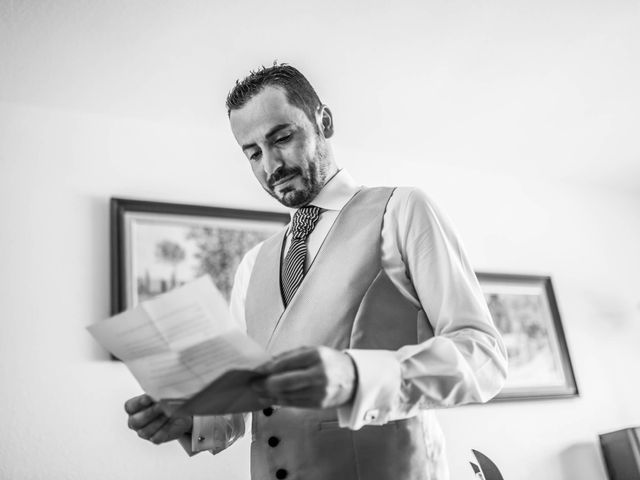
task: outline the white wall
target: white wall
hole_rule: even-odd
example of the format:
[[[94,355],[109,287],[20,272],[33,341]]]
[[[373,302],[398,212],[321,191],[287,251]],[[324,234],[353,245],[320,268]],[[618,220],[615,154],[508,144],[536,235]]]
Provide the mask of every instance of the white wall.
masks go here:
[[[108,198],[120,196],[246,208],[279,208],[259,189],[229,132],[221,102],[234,79],[252,67],[276,58],[302,67],[336,114],[336,151],[343,164],[366,184],[416,184],[430,193],[454,219],[478,270],[552,274],[581,393],[579,399],[472,406],[441,412],[454,479],[472,478],[466,460],[472,447],[494,458],[508,480],[605,479],[596,448],[597,433],[640,423],[637,374],[640,309],[640,202],[638,146],[630,140],[639,127],[638,66],[627,60],[640,51],[634,27],[640,15],[635,2],[538,2],[535,10],[524,2],[403,2],[391,8],[371,1],[365,10],[354,1],[307,5],[301,2],[194,2],[186,6],[169,0],[149,2],[0,2],[0,266],[0,299],[3,321],[0,337],[0,414],[4,435],[0,448],[0,478],[59,479],[170,478],[174,477],[244,479],[248,476],[247,442],[216,457],[202,455],[189,459],[174,445],[153,446],[139,440],[126,427],[122,402],[139,391],[122,364],[109,361],[83,328],[108,314]]]

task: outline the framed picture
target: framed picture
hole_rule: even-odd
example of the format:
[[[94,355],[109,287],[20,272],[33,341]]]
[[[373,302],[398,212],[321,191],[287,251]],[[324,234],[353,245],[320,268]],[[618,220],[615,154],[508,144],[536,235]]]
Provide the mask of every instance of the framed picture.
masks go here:
[[[289,214],[283,213],[244,210],[115,198],[111,198],[111,282],[112,296],[111,311],[115,314],[134,306],[139,302],[171,289],[204,274],[209,274],[218,288],[228,301],[236,269],[245,253],[254,246],[278,231],[289,221]]]
[[[493,319],[505,342],[509,358],[509,372],[506,384],[496,400],[574,397],[579,395],[561,320],[550,277],[544,276],[477,273],[484,294]]]

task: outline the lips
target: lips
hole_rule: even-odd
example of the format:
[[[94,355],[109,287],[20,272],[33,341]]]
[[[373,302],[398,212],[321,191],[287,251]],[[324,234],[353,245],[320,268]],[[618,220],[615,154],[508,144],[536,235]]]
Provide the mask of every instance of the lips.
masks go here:
[[[297,176],[297,173],[294,173],[276,181],[277,182],[273,182],[272,187],[276,187],[283,184],[288,182],[293,179]]]

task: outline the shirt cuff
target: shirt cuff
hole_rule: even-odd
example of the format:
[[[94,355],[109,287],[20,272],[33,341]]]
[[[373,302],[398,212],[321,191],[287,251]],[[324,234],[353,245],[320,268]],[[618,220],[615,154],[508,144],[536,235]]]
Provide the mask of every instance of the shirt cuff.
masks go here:
[[[194,454],[205,450],[215,450],[215,439],[214,435],[215,429],[216,417],[210,416],[193,416],[193,424],[191,438],[191,449]]]
[[[353,360],[356,367],[358,379],[355,397],[352,402],[337,409],[339,423],[341,427],[356,430],[366,425],[381,425],[387,422],[392,416],[394,406],[398,401],[401,384],[401,378],[402,372],[400,363],[394,352],[386,350],[346,350]]]

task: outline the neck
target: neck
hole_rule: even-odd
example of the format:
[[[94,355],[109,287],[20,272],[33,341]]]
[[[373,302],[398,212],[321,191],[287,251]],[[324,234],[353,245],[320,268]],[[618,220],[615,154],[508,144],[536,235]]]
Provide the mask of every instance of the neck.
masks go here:
[[[325,161],[326,169],[325,167],[324,176],[325,180],[323,186],[327,183],[341,170],[336,163],[332,148],[330,143],[326,141]]]

